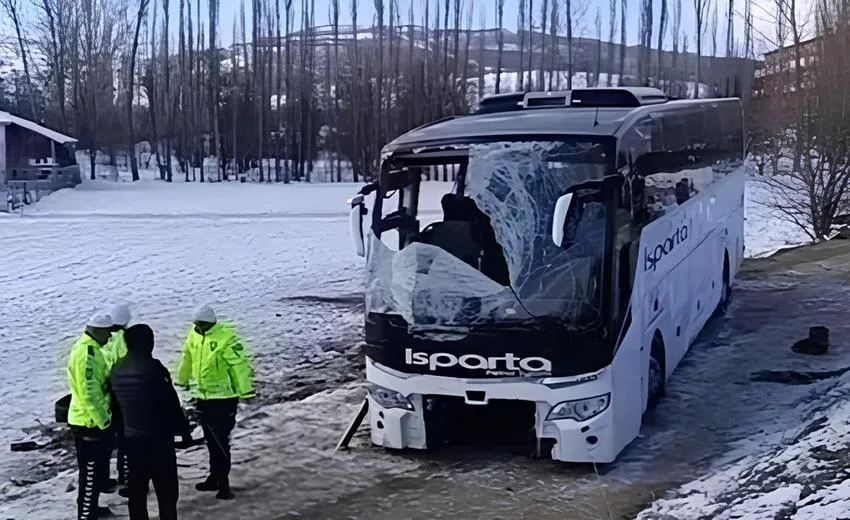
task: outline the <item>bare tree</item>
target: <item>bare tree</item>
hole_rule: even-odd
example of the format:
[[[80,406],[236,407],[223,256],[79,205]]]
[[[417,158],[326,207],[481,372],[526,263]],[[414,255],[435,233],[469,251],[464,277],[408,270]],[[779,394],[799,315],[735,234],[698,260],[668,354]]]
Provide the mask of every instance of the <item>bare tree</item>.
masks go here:
[[[352,143],[353,156],[351,156],[353,181],[358,183],[359,171],[361,167],[361,158],[359,155],[361,151],[360,124],[359,114],[361,109],[361,101],[359,93],[359,89],[361,74],[357,24],[358,4],[358,0],[351,0],[350,9],[353,31],[353,41],[352,80],[353,85],[357,86],[353,88],[352,99],[352,119],[351,123],[353,136]]]
[[[744,27],[744,58],[752,58],[754,55],[753,49],[752,26],[753,21],[752,8],[752,4],[753,0],[745,0]]]
[[[673,7],[673,15],[672,28],[673,44],[671,70],[671,74],[668,80],[672,80],[673,76],[678,70],[679,48],[679,41],[681,30],[682,0],[675,0]],[[673,94],[672,90],[668,90],[668,94]]]
[[[726,38],[726,48],[725,57],[732,57],[735,52],[734,23],[735,12],[734,5],[734,0],[728,0],[728,7],[726,15],[727,19]]]
[[[850,211],[850,113],[837,107],[846,107],[850,101],[850,84],[847,80],[847,71],[850,67],[850,58],[845,50],[850,46],[850,29],[844,6],[837,2],[833,4],[822,2],[817,7],[820,28],[815,61],[807,63],[808,80],[804,90],[794,93],[800,100],[795,109],[793,125],[774,133],[780,136],[780,142],[774,151],[781,157],[792,159],[802,150],[802,159],[799,164],[789,168],[790,161],[774,160],[775,170],[765,177],[769,195],[765,204],[805,231],[812,240],[818,241],[830,237],[837,216]],[[792,19],[789,11],[787,18]]]
[[[0,6],[2,6],[12,22],[15,31],[25,76],[30,102],[31,113],[34,121],[38,121],[37,108],[37,104],[30,69],[28,53],[26,41],[22,33],[23,30],[20,18],[20,6],[17,0],[0,0]]]
[[[285,45],[286,49],[286,54],[285,58],[286,64],[285,91],[287,116],[283,131],[283,137],[286,154],[286,158],[284,162],[284,183],[289,183],[291,178],[290,169],[290,159],[291,137],[289,129],[292,118],[290,116],[291,111],[289,107],[293,105],[292,97],[291,70],[291,63],[292,59],[291,52],[291,38],[293,18],[293,13],[292,0],[285,0],[285,15],[286,37]],[[354,20],[355,35],[356,40],[356,16]]]
[[[497,59],[496,76],[495,93],[498,94],[501,92],[502,60],[503,60],[504,42],[503,26],[504,18],[504,4],[505,0],[495,0],[496,2],[497,26],[498,24],[497,40],[498,52]]]
[[[696,39],[697,50],[696,61],[696,78],[693,96],[695,99],[699,97],[699,91],[702,78],[701,74],[702,54],[702,44],[705,28],[706,17],[712,0],[694,0]]]
[[[550,29],[550,53],[549,74],[549,83],[548,88],[551,92],[555,88],[560,88],[560,72],[557,68],[559,52],[559,7],[557,0],[553,0],[551,12]],[[554,85],[556,81],[557,86]]]
[[[189,72],[188,85],[190,94],[188,99],[189,111],[189,115],[185,118],[191,121],[190,125],[188,148],[187,152],[190,157],[190,166],[192,173],[192,180],[195,181],[195,165],[194,160],[197,156],[198,145],[197,136],[198,130],[196,113],[198,110],[197,98],[199,89],[197,82],[200,71],[196,65],[195,56],[195,43],[193,31],[192,1],[188,0],[187,4],[188,26],[188,60]],[[188,182],[188,171],[186,179]]]
[[[719,20],[717,5],[718,2],[715,2],[713,6],[712,18],[710,23],[712,52],[710,62],[710,75],[713,76],[714,72],[714,58],[717,54],[717,35]]]
[[[602,66],[602,29],[601,10],[601,6],[597,5],[597,8],[595,21],[597,41],[596,48],[595,70],[593,86],[600,86],[600,78]],[[590,81],[587,86],[591,86]]]
[[[128,69],[128,82],[126,106],[128,126],[128,154],[130,162],[132,181],[139,181],[139,176],[138,163],[136,153],[136,147],[133,116],[134,86],[134,82],[136,71],[136,62],[141,26],[149,5],[149,0],[139,0],[139,5],[135,21],[135,27],[130,56],[130,63]]]
[[[275,182],[281,182],[281,146],[283,139],[282,134],[283,121],[281,111],[281,102],[284,94],[282,88],[282,77],[284,73],[283,65],[283,61],[280,7],[280,0],[275,0],[275,28],[276,40],[275,42],[277,66],[276,75],[276,91],[275,130],[276,134],[275,145]],[[332,0],[335,11],[334,19],[334,48],[338,53],[338,26],[339,0]]]
[[[252,0],[253,42],[253,89],[255,101],[254,109],[256,114],[257,134],[257,144],[258,148],[257,157],[257,163],[259,170],[259,182],[265,181],[264,158],[264,149],[263,145],[264,137],[265,94],[264,89],[264,80],[262,62],[263,59],[260,47],[260,40],[262,37],[262,30],[263,24],[260,0]]]
[[[545,78],[546,64],[545,60],[546,52],[546,28],[547,28],[549,1],[547,0],[543,0],[541,8],[541,43],[540,62],[538,74],[538,89],[542,90],[546,88]]]
[[[460,74],[460,51],[459,40],[461,29],[461,0],[454,0],[454,20],[453,43],[455,65],[454,70],[454,75],[456,81]]]
[[[566,19],[567,41],[567,60],[568,64],[567,77],[567,90],[572,89],[572,82],[574,70],[573,59],[573,11],[572,0],[566,0]]]
[[[164,88],[164,92],[162,98],[163,118],[165,123],[164,146],[166,182],[172,182],[172,152],[173,122],[174,110],[172,109],[171,74],[169,45],[170,37],[170,29],[169,25],[170,17],[169,0],[162,0],[163,12],[164,20],[162,54],[162,67]]]
[[[647,60],[649,53],[649,47],[646,41],[651,41],[652,21],[652,0],[641,0],[640,8],[638,56],[637,65],[637,80],[640,85],[646,85],[646,80],[648,77],[647,71],[650,65]]]
[[[273,107],[271,103],[271,96],[279,97],[280,91],[276,88],[274,75],[276,67],[274,52],[278,43],[272,44],[271,42],[275,35],[275,27],[272,12],[272,5],[271,0],[266,0],[266,21],[267,39],[268,43],[266,47],[267,59],[267,78],[266,83],[268,96],[265,103],[265,108],[267,115],[265,119],[266,127],[264,138],[269,139],[273,139],[276,134],[274,127],[275,117]],[[274,155],[274,164],[276,165],[278,160],[276,144],[269,142],[269,154]],[[266,179],[269,183],[273,182],[272,173],[273,163],[269,162]]]
[[[179,90],[180,128],[179,153],[180,161],[180,166],[185,176],[185,180],[188,181],[188,169],[186,164],[187,150],[187,134],[188,130],[186,117],[187,113],[186,87],[188,80],[186,66],[186,40],[184,28],[185,28],[185,0],[180,0],[179,5]]]
[[[234,175],[239,175],[240,171],[239,149],[238,146],[238,123],[240,91],[238,62],[239,58],[238,48],[236,43],[240,34],[242,38],[241,42],[244,49],[245,43],[245,33],[244,0],[240,0],[240,17],[233,19],[232,36],[233,45],[231,49],[232,81],[230,96],[231,108],[231,148],[230,155],[233,161],[234,167]]]
[[[623,85],[623,80],[625,69],[625,60],[627,44],[627,37],[626,33],[627,21],[628,0],[621,0],[621,19],[620,36],[619,59],[619,65],[618,72],[619,70],[618,85]]]
[[[211,149],[214,154],[217,171],[218,180],[221,180],[222,175],[221,160],[221,147],[220,128],[219,123],[220,119],[219,78],[219,65],[220,63],[217,42],[218,14],[219,10],[219,0],[208,0],[209,6],[209,58],[210,62],[209,69],[211,77],[210,102],[212,106],[212,123],[211,121],[213,143]]]
[[[667,0],[661,0],[659,27],[657,50],[657,66],[655,80],[656,87],[660,86],[662,81],[663,55],[663,45],[666,33],[667,25],[668,8],[667,7]]]
[[[518,23],[519,53],[519,67],[518,76],[517,91],[524,91],[524,69],[525,27],[525,20],[526,0],[519,0]]]
[[[315,131],[315,126],[313,114],[313,101],[312,103],[313,78],[312,71],[315,70],[315,45],[310,45],[309,60],[307,70],[309,75],[308,80],[301,82],[305,85],[307,102],[306,106],[307,110],[307,126],[306,130],[307,138],[307,161],[308,161],[305,179],[308,183],[312,181],[312,173],[314,166],[313,162],[315,141],[314,137]],[[310,7],[308,28],[311,41],[314,35],[315,21],[315,0],[310,0]]]
[[[67,131],[69,127],[67,111],[66,86],[68,75],[68,47],[71,42],[70,27],[70,11],[75,8],[67,0],[41,0],[40,6],[44,14],[44,21],[40,24],[41,36],[37,44],[41,53],[46,57],[47,76],[53,82],[51,99],[46,100],[48,108],[52,102],[58,112],[59,124],[62,131]],[[19,48],[22,43],[18,41]]]
[[[383,115],[384,57],[384,0],[374,0],[374,5],[378,23],[378,55],[378,75],[376,83],[378,108],[377,125],[375,140],[379,142],[383,142],[383,127],[382,123]],[[446,15],[448,20],[448,9]]]
[[[534,62],[533,58],[534,54],[534,0],[527,0],[529,5],[528,12],[528,17],[529,55],[528,62],[529,66],[528,71],[527,88],[528,92],[533,90],[533,76]]]
[[[607,45],[607,63],[606,86],[611,86],[613,73],[615,69],[614,60],[614,43],[616,27],[617,13],[617,0],[609,0],[609,27]],[[666,0],[661,1],[666,2]]]

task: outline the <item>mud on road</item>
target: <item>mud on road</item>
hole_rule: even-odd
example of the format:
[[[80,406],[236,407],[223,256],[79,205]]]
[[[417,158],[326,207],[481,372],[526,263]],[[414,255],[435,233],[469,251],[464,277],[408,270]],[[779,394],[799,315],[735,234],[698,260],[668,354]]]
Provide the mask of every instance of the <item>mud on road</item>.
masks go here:
[[[536,518],[630,519],[664,492],[708,472],[715,465],[767,447],[759,444],[767,432],[779,434],[803,421],[818,397],[809,384],[793,384],[757,376],[768,372],[821,373],[850,366],[846,304],[850,293],[843,282],[850,279],[850,247],[841,241],[786,252],[769,259],[748,261],[736,284],[728,314],[710,322],[670,380],[666,397],[647,419],[641,434],[613,465],[599,468],[531,459],[524,453],[496,447],[469,450],[451,449],[434,452],[390,452],[371,446],[364,425],[353,440],[351,451],[333,454],[333,447],[364,396],[361,356],[353,341],[337,346],[340,355],[315,363],[306,362],[267,377],[258,402],[242,407],[234,437],[232,480],[237,500],[223,503],[192,488],[206,470],[205,451],[201,446],[179,454],[181,477],[180,517],[185,519],[228,518],[367,518],[372,519],[515,518],[533,514]],[[38,500],[20,499],[13,508],[0,509],[8,518],[30,518],[35,511],[40,518],[64,518],[52,512],[72,510],[74,493],[64,492],[74,473],[69,469],[58,477],[32,486],[41,495]],[[810,325],[829,325],[834,346],[826,357],[808,357],[791,353],[790,344],[806,335]],[[318,305],[336,305],[337,315],[356,316],[360,310],[354,300],[343,296],[332,302],[314,302]],[[114,495],[106,500],[118,514],[126,514],[125,502]],[[57,499],[50,507],[38,506],[48,495]]]

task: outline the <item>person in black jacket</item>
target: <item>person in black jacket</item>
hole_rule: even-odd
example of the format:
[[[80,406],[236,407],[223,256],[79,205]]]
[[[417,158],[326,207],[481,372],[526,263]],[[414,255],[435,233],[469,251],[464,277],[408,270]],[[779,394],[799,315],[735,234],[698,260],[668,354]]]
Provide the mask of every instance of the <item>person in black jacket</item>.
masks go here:
[[[130,520],[148,520],[147,495],[152,480],[159,507],[159,519],[164,520],[177,519],[178,481],[174,436],[181,435],[183,444],[191,444],[190,429],[168,371],[152,354],[154,343],[154,333],[148,325],[138,324],[126,329],[125,336],[128,354],[114,366],[111,375],[111,391],[122,416],[123,438],[129,470],[128,487]]]

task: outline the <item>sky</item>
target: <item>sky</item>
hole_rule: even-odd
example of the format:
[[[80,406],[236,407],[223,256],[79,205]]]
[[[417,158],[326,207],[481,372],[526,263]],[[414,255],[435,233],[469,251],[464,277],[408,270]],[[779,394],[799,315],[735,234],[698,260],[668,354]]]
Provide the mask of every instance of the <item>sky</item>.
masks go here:
[[[711,53],[711,24],[715,2],[718,8],[717,55],[724,53],[726,25],[724,11],[729,7],[724,0],[680,0],[682,8],[681,31],[689,38],[689,50],[695,50],[695,1],[710,1],[703,47],[703,54]],[[603,39],[607,39],[609,11],[608,0],[571,0],[574,14],[574,34],[578,36],[597,37],[596,21],[598,12],[601,23]],[[757,53],[776,47],[775,0],[754,0],[754,35]],[[242,2],[238,0],[220,0],[220,44],[227,47],[232,41],[233,24],[238,22]],[[340,0],[340,24],[351,24],[351,2],[357,2],[358,26],[370,26],[377,20],[373,0]],[[497,26],[495,0],[463,0],[465,4],[474,3],[473,28]],[[627,29],[627,40],[630,45],[637,43],[639,22],[639,5],[642,0],[628,0]],[[402,24],[408,24],[409,10],[413,7],[416,24],[423,25],[425,0],[398,0]],[[519,0],[504,0],[504,24],[507,29],[516,31],[518,23]],[[744,38],[744,0],[735,0],[735,38],[742,46]],[[315,20],[318,25],[330,24],[331,0],[315,0]],[[5,12],[0,12],[0,43],[14,43],[14,30]],[[18,0],[24,9],[24,23],[34,23],[37,12],[33,2]],[[657,41],[661,0],[652,0],[654,5],[654,28],[653,46]],[[186,0],[192,2],[194,11],[199,1],[203,19],[208,20],[208,0]],[[247,0],[245,7],[248,39],[251,33],[251,0]],[[672,47],[672,12],[668,19],[665,47]],[[172,25],[176,25],[179,11],[179,0],[171,0]],[[798,20],[810,11],[810,0],[800,2]],[[300,0],[293,0],[294,20],[300,20]],[[543,0],[534,0],[535,20],[539,20]],[[444,4],[444,0],[431,0],[431,14],[433,20],[437,3]],[[566,0],[549,0],[549,5],[557,1],[564,13]],[[151,0],[151,6],[161,10],[162,0]],[[388,24],[389,0],[385,0],[385,16]],[[677,0],[667,0],[671,12]],[[133,16],[135,10],[129,9],[127,17]],[[619,18],[620,0],[616,0]],[[127,0],[132,5],[138,0]],[[618,26],[616,39],[620,38]],[[158,20],[162,20],[161,11]],[[286,0],[279,0],[282,5]]]

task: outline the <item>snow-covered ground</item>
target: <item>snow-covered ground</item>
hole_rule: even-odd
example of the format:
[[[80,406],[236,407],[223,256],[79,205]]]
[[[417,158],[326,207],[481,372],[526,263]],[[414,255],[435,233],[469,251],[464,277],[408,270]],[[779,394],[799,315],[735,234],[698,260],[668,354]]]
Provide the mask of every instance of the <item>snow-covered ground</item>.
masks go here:
[[[450,516],[489,517],[497,510],[511,517],[535,507],[542,517],[603,518],[635,512],[660,492],[698,476],[728,442],[739,442],[743,454],[768,448],[780,432],[799,427],[810,414],[808,386],[784,387],[781,394],[768,384],[747,385],[750,369],[800,364],[787,350],[788,336],[803,333],[808,322],[790,302],[774,311],[778,301],[799,302],[822,310],[825,319],[842,314],[847,295],[834,283],[809,288],[801,280],[743,281],[728,322],[715,325],[687,358],[670,385],[670,394],[643,436],[612,471],[601,476],[582,468],[542,465],[521,455],[452,453],[449,457],[386,453],[370,447],[362,430],[351,453],[331,455],[330,450],[363,396],[362,369],[356,347],[362,324],[362,261],[351,253],[345,200],[357,190],[356,184],[287,185],[163,183],[150,180],[137,183],[94,181],[55,194],[24,210],[23,216],[0,219],[0,237],[6,268],[0,270],[0,335],[8,368],[0,380],[0,446],[23,436],[21,430],[52,418],[53,402],[65,392],[65,356],[84,319],[97,308],[115,300],[131,301],[137,320],[150,323],[158,333],[156,354],[168,363],[174,362],[194,307],[209,301],[238,326],[256,354],[259,398],[243,407],[235,434],[234,479],[239,499],[227,505],[197,494],[191,486],[204,470],[204,449],[181,452],[181,518],[278,518],[286,514],[308,517],[433,518],[442,512]],[[0,470],[0,518],[67,518],[75,497],[68,489],[75,476],[68,445],[56,449],[3,455]],[[777,247],[790,228],[761,224],[762,213],[751,204],[759,191],[748,188],[747,240],[750,255]],[[446,184],[427,182],[421,209],[434,214]],[[846,352],[841,349],[824,363],[840,366]],[[123,514],[125,502],[113,495],[107,501]],[[703,503],[722,500],[706,490]],[[652,506],[659,512],[672,510],[662,501]],[[693,424],[702,424],[705,431],[693,431]]]

